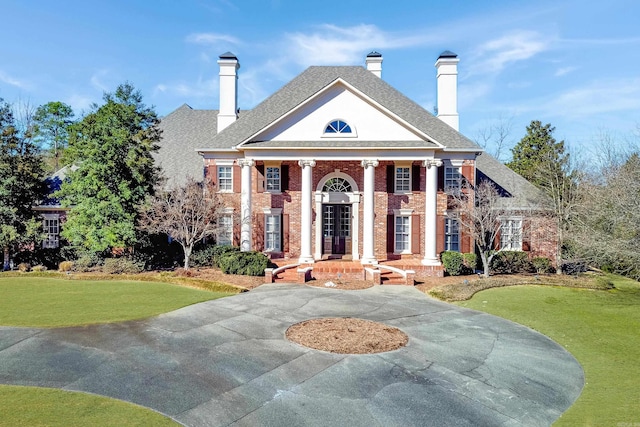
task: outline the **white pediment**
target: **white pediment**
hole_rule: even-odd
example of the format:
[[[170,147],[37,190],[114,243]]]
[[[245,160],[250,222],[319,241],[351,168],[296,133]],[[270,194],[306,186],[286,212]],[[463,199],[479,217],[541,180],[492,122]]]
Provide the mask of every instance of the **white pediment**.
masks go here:
[[[253,137],[253,141],[349,141],[422,141],[426,138],[402,121],[391,112],[385,110],[350,87],[338,81],[273,125]],[[327,124],[336,119],[341,120],[349,124],[352,130],[352,134],[333,134],[329,135],[324,133]]]

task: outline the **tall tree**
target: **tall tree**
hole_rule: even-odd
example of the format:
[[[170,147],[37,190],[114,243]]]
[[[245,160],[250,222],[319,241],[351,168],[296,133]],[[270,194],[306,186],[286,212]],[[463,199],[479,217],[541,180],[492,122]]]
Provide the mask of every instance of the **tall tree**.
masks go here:
[[[158,191],[156,197],[151,199],[150,203],[143,208],[139,226],[144,230],[156,234],[166,234],[182,246],[184,254],[184,269],[188,271],[190,258],[194,245],[209,236],[216,234],[219,230],[218,220],[220,216],[222,205],[216,194],[209,191],[210,186],[196,181],[190,177],[183,186],[176,186],[167,191]]]
[[[159,170],[154,164],[152,155],[158,148],[157,143],[160,137],[158,126],[159,121],[155,112],[143,104],[141,95],[129,82],[119,86],[114,93],[105,93],[103,106],[93,105],[92,112],[70,127],[69,144],[64,157],[69,164],[73,163],[78,167],[63,184],[58,194],[64,206],[71,207],[62,234],[73,246],[96,252],[101,252],[117,247],[130,247],[136,240],[136,224],[139,206],[144,203],[146,196],[154,193],[154,189],[159,180]]]
[[[4,268],[8,268],[9,254],[11,250],[15,250],[22,244],[36,240],[40,235],[42,230],[41,223],[32,208],[44,195],[45,188],[43,179],[44,175],[39,151],[27,131],[20,131],[16,123],[11,106],[0,99],[0,244],[4,252]]]
[[[35,139],[42,147],[44,146],[52,153],[54,170],[59,170],[59,160],[62,152],[66,147],[68,139],[68,128],[73,123],[72,119],[74,115],[72,108],[68,105],[57,100],[38,107],[33,118],[34,122],[34,133]]]
[[[578,200],[578,190],[579,174],[572,164],[569,153],[565,151],[564,141],[557,141],[553,136],[555,128],[548,124],[544,125],[539,121],[532,121],[527,128],[527,133],[512,150],[512,161],[506,165],[541,189],[547,197],[543,202],[541,207],[555,219],[557,232],[556,265],[560,267],[563,261],[563,248],[575,213]],[[559,274],[562,269],[558,268]]]

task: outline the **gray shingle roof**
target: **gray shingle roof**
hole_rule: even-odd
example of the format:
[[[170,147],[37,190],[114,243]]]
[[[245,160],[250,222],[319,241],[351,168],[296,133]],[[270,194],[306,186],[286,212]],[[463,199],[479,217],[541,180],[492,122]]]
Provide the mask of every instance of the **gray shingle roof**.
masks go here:
[[[256,134],[270,125],[337,80],[341,79],[427,135],[433,140],[451,148],[477,150],[479,146],[462,135],[366,69],[358,66],[311,66],[252,110],[244,112],[237,120],[226,128],[208,143],[198,147],[205,149],[227,149],[247,141]],[[353,145],[360,144],[354,140]]]
[[[487,153],[484,153],[476,157],[476,167],[478,180],[488,179],[497,185],[504,192],[507,197],[503,199],[512,209],[523,209],[540,208],[545,198],[544,194],[537,187],[505,165]]]
[[[217,110],[195,110],[186,104],[183,105],[168,115],[161,119],[160,126],[162,133],[159,152],[154,156],[168,181],[168,185],[181,184],[185,182],[187,177],[191,176],[198,180],[203,178],[203,158],[196,152],[196,148],[206,144],[214,137],[217,131]]]

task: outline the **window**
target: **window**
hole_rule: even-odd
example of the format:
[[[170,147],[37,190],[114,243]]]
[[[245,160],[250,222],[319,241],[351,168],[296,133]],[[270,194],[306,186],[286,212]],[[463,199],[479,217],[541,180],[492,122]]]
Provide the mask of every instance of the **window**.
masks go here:
[[[233,227],[233,216],[230,214],[225,214],[220,216],[218,222],[218,231],[216,241],[217,245],[232,245]]]
[[[522,250],[522,219],[504,219],[501,221],[500,238],[500,248],[507,250]]]
[[[411,167],[396,167],[395,172],[395,192],[399,193],[411,192]]]
[[[352,130],[350,126],[345,122],[341,120],[332,120],[326,127],[324,131],[325,134],[351,134]]]
[[[410,216],[395,216],[395,252],[410,252]]]
[[[327,180],[323,187],[323,192],[335,192],[339,193],[344,192],[351,192],[352,188],[351,184],[345,179],[340,177],[335,177]]]
[[[231,192],[233,189],[232,166],[218,166],[217,170],[218,176],[218,187],[219,191]]]
[[[447,166],[446,165],[444,173],[444,192],[451,194],[459,194],[461,187],[462,178],[459,167]]]
[[[460,241],[459,224],[457,219],[453,218],[446,218],[445,223],[445,251],[453,251],[460,252],[460,247],[459,243]]]
[[[266,192],[281,192],[281,176],[280,167],[266,167]]]
[[[42,243],[42,248],[59,248],[59,233],[60,229],[59,224],[59,214],[45,214],[43,221],[43,230],[45,234],[45,238]]]
[[[281,251],[281,217],[282,216],[278,215],[269,214],[265,216],[265,251]]]

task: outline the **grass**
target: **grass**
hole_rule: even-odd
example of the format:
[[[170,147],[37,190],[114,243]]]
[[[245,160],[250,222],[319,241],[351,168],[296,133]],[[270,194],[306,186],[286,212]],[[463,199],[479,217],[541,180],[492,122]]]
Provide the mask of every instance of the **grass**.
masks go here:
[[[84,280],[68,280],[57,278],[32,276],[16,277],[4,277],[0,278],[0,326],[56,327],[116,322],[149,317],[196,303],[231,295],[227,292],[213,292],[189,288],[166,283],[112,280],[108,281]]]
[[[44,388],[15,386],[0,386],[0,402],[2,402],[2,414],[0,418],[0,426],[28,426],[32,427],[43,426],[111,426],[115,427],[154,426],[175,426],[180,425],[160,414],[145,408],[132,404],[114,399],[81,393]]]
[[[616,287],[612,290],[594,290],[541,286],[521,286],[498,288],[480,292],[468,301],[458,303],[458,305],[490,313],[530,327],[548,336],[566,348],[582,364],[586,377],[585,388],[576,403],[556,422],[556,426],[640,426],[640,372],[640,341],[637,336],[640,329],[640,283],[617,277],[608,277]]]

